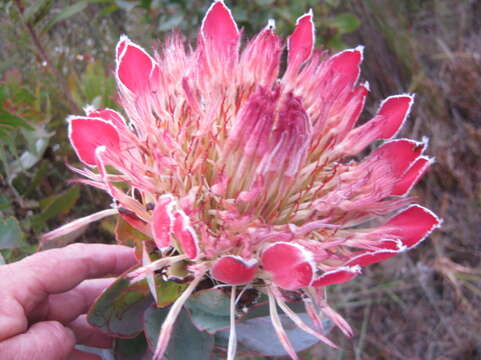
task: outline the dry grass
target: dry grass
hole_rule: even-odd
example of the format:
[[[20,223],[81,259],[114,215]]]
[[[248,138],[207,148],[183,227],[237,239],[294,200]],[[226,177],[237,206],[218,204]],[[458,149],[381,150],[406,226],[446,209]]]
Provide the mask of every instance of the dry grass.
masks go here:
[[[436,211],[444,220],[444,226],[417,249],[385,263],[369,268],[355,285],[339,286],[334,291],[333,300],[339,299],[341,311],[357,330],[357,335],[350,341],[336,333],[334,337],[345,350],[338,352],[321,347],[306,354],[306,358],[327,359],[479,359],[481,355],[481,268],[481,51],[481,3],[477,1],[397,1],[367,0],[363,1],[350,1],[348,7],[361,18],[362,27],[350,40],[351,44],[360,43],[366,45],[366,58],[363,69],[364,76],[371,82],[372,98],[379,100],[391,94],[408,91],[417,93],[417,101],[409,124],[400,135],[417,139],[427,135],[430,139],[429,153],[437,158],[437,162],[414,192],[421,203]]]

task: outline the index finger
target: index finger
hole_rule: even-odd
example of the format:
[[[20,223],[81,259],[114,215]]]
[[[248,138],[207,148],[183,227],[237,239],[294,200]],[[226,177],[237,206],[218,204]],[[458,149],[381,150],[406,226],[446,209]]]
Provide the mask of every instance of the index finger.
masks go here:
[[[117,245],[75,243],[63,248],[49,250],[37,253],[17,263],[12,264],[18,271],[19,278],[15,282],[16,288],[20,285],[23,289],[16,298],[22,302],[27,311],[31,310],[31,303],[37,300],[32,295],[46,295],[64,292],[73,288],[86,279],[95,278],[119,274],[131,267],[136,261],[133,248]]]
[[[78,243],[59,249],[54,249],[40,252],[13,264],[5,265],[0,268],[2,287],[2,292],[5,296],[0,297],[0,339],[17,334],[26,330],[28,324],[26,315],[50,294],[61,293],[73,288],[86,279],[119,274],[135,264],[136,260],[133,249],[121,245],[87,244]],[[4,333],[1,328],[9,333]]]

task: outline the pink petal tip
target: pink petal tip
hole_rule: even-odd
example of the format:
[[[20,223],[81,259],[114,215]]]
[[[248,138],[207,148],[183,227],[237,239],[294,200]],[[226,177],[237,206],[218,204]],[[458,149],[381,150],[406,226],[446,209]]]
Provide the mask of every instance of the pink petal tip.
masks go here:
[[[253,280],[257,270],[257,263],[254,259],[246,260],[240,257],[231,255],[227,255],[216,260],[211,270],[211,274],[216,280],[233,285],[239,285],[248,283]]]
[[[107,150],[114,152],[118,152],[120,148],[120,138],[117,128],[109,121],[99,118],[95,118],[71,116],[67,120],[69,124],[69,138],[72,145],[80,160],[86,164],[92,166],[96,166],[95,153],[96,148],[100,146],[105,146]]]
[[[271,273],[273,282],[280,287],[287,290],[294,290],[311,285],[315,271],[311,254],[300,245],[284,242],[277,242],[269,246],[263,251],[261,259],[264,270]]]

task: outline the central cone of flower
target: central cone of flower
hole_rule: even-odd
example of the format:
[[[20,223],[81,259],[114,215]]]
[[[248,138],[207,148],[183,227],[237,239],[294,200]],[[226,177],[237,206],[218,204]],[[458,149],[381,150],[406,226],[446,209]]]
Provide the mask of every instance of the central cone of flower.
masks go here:
[[[350,280],[360,274],[361,267],[390,258],[419,244],[441,221],[430,211],[418,205],[411,205],[407,194],[432,163],[432,159],[423,155],[428,143],[404,139],[392,140],[407,118],[414,99],[410,94],[391,96],[382,102],[375,116],[364,124],[356,126],[369,90],[368,83],[358,83],[363,47],[358,47],[330,56],[324,51],[315,51],[313,12],[301,16],[287,42],[287,67],[280,79],[279,72],[284,45],[275,33],[273,20],[240,50],[241,33],[223,1],[215,1],[204,18],[195,51],[185,47],[180,35],[173,35],[154,57],[123,35],[116,48],[116,75],[120,101],[128,120],[114,110],[86,108],[86,116],[72,116],[68,119],[70,140],[79,158],[88,168],[74,170],[87,178],[81,181],[109,192],[114,199],[118,213],[134,227],[152,238],[162,255],[162,259],[151,262],[144,246],[143,267],[137,271],[141,276],[151,276],[152,272],[183,261],[194,279],[174,305],[161,331],[155,358],[160,359],[165,351],[172,324],[183,303],[203,278],[234,286],[256,287],[269,296],[273,323],[285,348],[292,357],[297,358],[279,320],[276,304],[302,329],[331,344],[320,332],[319,308],[348,335],[352,333],[346,322],[325,303],[325,286]],[[295,291],[304,298],[315,329],[309,327],[285,305],[286,291]],[[358,155],[379,139],[385,141],[361,161]],[[232,359],[236,347],[230,344],[229,355]],[[231,335],[235,334],[233,313]],[[386,221],[385,216],[397,212]]]

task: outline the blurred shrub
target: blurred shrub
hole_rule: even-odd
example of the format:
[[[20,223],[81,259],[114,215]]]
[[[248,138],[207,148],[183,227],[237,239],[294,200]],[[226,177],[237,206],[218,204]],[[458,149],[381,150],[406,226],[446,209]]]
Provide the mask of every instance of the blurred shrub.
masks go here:
[[[252,1],[227,1],[239,26],[244,29],[245,34],[250,37],[265,26],[270,18],[277,20],[277,32],[282,36],[286,37],[293,29],[296,19],[310,9],[314,10],[318,34],[317,43],[332,49],[339,49],[345,46],[342,40],[342,35],[355,31],[359,25],[359,21],[352,13],[342,12],[340,0],[319,1],[315,0],[300,0],[296,1],[282,0],[256,0]],[[145,10],[144,21],[152,25],[154,29],[163,32],[176,28],[192,37],[196,34],[206,10],[210,5],[209,1],[201,0],[187,1],[189,0],[167,1],[158,0],[126,1],[111,0],[111,11],[117,7],[129,11],[138,8]]]

